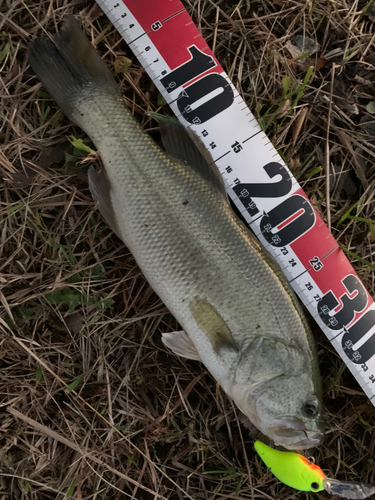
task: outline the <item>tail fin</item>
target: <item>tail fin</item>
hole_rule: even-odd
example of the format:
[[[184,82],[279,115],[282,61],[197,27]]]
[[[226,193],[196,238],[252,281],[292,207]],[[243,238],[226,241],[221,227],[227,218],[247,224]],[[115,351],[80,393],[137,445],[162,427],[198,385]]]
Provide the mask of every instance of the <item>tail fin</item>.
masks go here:
[[[99,86],[106,86],[120,95],[119,89],[110,72],[81,29],[79,24],[72,15],[68,15],[61,29],[54,37],[54,44],[38,38],[29,44],[29,61],[32,68],[47,90],[56,101],[66,115],[70,118],[72,108],[82,98],[83,91],[88,93]]]

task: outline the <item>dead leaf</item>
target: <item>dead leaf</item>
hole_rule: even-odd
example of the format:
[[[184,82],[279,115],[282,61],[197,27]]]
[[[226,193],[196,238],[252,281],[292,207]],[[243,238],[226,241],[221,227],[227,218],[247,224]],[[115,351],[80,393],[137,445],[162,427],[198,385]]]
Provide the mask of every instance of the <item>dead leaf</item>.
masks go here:
[[[375,78],[375,69],[370,66],[368,63],[369,62],[357,61],[346,63],[344,71],[345,77],[350,80],[354,80],[355,82],[370,86],[371,87]]]
[[[290,159],[289,164],[289,166],[292,171],[297,169],[301,166],[301,162],[300,157],[297,153]]]
[[[83,315],[78,311],[71,314],[65,318],[65,323],[67,327],[70,331],[71,333],[78,334],[81,330],[84,323]]]
[[[126,72],[129,67],[131,66],[132,62],[130,59],[124,56],[118,56],[114,61],[114,71],[116,75]]]
[[[55,164],[59,164],[65,160],[65,152],[69,149],[70,145],[67,141],[63,143],[58,145],[46,151],[42,152],[39,162],[39,166],[47,170],[51,165]]]
[[[49,325],[54,329],[55,333],[58,332],[65,333],[69,332],[73,334],[77,334],[81,331],[84,321],[82,314],[78,310],[62,319],[57,314],[52,314],[49,320]]]
[[[13,178],[13,188],[16,189],[24,189],[30,186],[32,183],[37,174],[34,170],[26,166],[24,170],[21,170],[14,173]]]
[[[345,112],[350,115],[358,115],[359,111],[357,106],[355,102],[351,101],[348,97],[350,94],[351,88],[351,84],[346,79],[338,76],[335,80],[334,85],[333,95],[330,97],[330,93],[328,85],[327,83],[327,93],[322,95],[322,100],[330,103],[330,98],[332,97],[332,102],[338,107]]]
[[[315,69],[318,70],[319,70],[324,67],[327,62],[327,59],[323,57],[319,57],[315,59]]]
[[[375,67],[375,51],[374,51],[369,54],[367,54],[365,58],[365,62]]]
[[[337,135],[341,143],[346,147],[353,159],[352,165],[357,176],[360,181],[365,189],[370,185],[365,175],[363,167],[356,155],[351,142],[350,138],[343,130],[337,129]]]
[[[301,52],[298,47],[294,45],[289,41],[285,44],[285,47],[289,52],[292,57],[294,59],[300,56],[301,56]]]
[[[296,46],[300,52],[300,56],[306,54],[306,58],[317,52],[319,48],[319,44],[314,40],[304,35],[298,35],[296,36],[295,37],[295,42]],[[300,60],[303,62],[307,59],[305,58]]]
[[[375,118],[369,115],[365,115],[361,117],[360,122],[361,126],[363,127],[366,132],[372,136],[375,136]]]
[[[294,37],[294,45],[290,40],[286,43],[285,47],[289,52],[294,60],[296,65],[303,70],[307,70],[311,66],[317,66],[316,61],[311,57],[319,48],[319,44],[314,40],[306,36],[302,35],[298,35]],[[325,64],[326,60],[323,58],[321,58],[325,60],[320,62],[320,68]]]
[[[8,172],[13,173],[17,172],[16,171],[13,166],[8,160],[2,150],[0,148],[0,165],[5,168]]]
[[[373,23],[375,23],[375,5],[373,2],[366,10],[365,15],[368,16],[369,20]]]
[[[294,124],[293,133],[293,145],[295,145],[301,130],[307,114],[309,109],[309,108],[305,106],[305,107],[301,108],[301,109],[298,115],[295,120]]]
[[[291,105],[291,103],[290,99],[287,99],[282,107],[280,108],[275,117],[276,119],[282,118],[287,114],[290,109]]]
[[[357,193],[358,189],[358,181],[356,184],[354,174],[349,170],[343,170],[342,166],[341,164],[331,163],[330,166],[330,195],[335,198],[335,197],[339,197],[342,190],[345,190],[349,199],[353,199],[353,196]]]

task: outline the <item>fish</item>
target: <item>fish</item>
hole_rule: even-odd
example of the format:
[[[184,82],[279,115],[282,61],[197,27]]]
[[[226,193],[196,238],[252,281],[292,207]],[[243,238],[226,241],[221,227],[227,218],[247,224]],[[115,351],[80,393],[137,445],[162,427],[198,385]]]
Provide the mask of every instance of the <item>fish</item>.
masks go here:
[[[129,249],[149,283],[181,326],[181,331],[162,333],[162,342],[177,355],[202,362],[227,395],[258,429],[277,444],[291,450],[306,449],[320,445],[324,436],[322,390],[315,345],[308,323],[295,295],[278,265],[233,211],[220,173],[197,136],[171,117],[158,118],[164,150],[145,132],[130,112],[110,71],[92,46],[74,16],[68,16],[52,42],[37,38],[30,43],[28,57],[32,69],[67,117],[87,134],[100,152],[103,166],[100,170],[90,167],[87,175],[91,193],[107,223]]]

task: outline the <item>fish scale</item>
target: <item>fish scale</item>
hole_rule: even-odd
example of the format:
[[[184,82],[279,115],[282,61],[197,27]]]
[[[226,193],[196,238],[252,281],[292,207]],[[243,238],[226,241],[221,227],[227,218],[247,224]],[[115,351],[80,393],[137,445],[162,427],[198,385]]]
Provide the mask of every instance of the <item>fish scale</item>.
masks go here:
[[[139,61],[175,115],[184,126],[194,131],[212,154],[224,180],[229,196],[254,233],[279,264],[292,287],[371,401],[375,406],[375,303],[346,256],[346,250],[341,248],[322,219],[320,212],[310,201],[266,135],[202,36],[180,0],[120,0],[95,0]],[[311,67],[300,86],[301,91],[311,78]]]
[[[86,125],[85,129],[100,150],[108,173],[112,181],[112,204],[117,206],[120,235],[135,257],[147,280],[194,342],[200,352],[204,350],[206,366],[230,396],[230,381],[234,377],[238,356],[231,353],[224,353],[218,358],[209,342],[199,331],[189,308],[190,301],[197,297],[207,298],[227,323],[235,341],[241,346],[248,344],[261,335],[272,337],[272,332],[287,341],[300,347],[301,351],[307,347],[307,336],[299,306],[289,290],[285,279],[276,265],[264,266],[265,254],[260,245],[234,215],[228,203],[220,194],[189,167],[170,159],[147,138],[140,145],[136,153],[124,149],[108,151],[108,129],[99,136]],[[112,108],[109,102],[105,121],[112,121],[114,130],[121,132],[120,142],[132,144],[132,139],[139,128],[130,115],[124,114],[123,105]],[[302,360],[308,365],[312,365],[313,357],[308,351]],[[297,370],[302,363],[292,358],[290,366]],[[112,159],[110,166],[106,157],[110,154]],[[90,114],[91,104],[84,115]],[[315,367],[310,366],[311,377]],[[162,220],[167,220],[168,224],[160,224]],[[267,377],[267,365],[263,370]],[[300,337],[305,331],[305,338]]]
[[[292,449],[315,446],[321,441],[321,388],[312,336],[297,300],[278,266],[234,214],[215,166],[199,152],[199,148],[185,130],[173,120],[161,119],[161,130],[167,149],[167,154],[145,133],[124,104],[107,68],[94,51],[73,18],[69,16],[61,32],[55,36],[55,45],[39,40],[32,42],[29,59],[34,70],[67,115],[88,134],[100,152],[104,167],[102,171],[89,170],[90,189],[107,221],[128,247],[150,284],[186,332],[163,335],[165,344],[186,357],[200,359],[229,396],[259,429],[279,444]]]

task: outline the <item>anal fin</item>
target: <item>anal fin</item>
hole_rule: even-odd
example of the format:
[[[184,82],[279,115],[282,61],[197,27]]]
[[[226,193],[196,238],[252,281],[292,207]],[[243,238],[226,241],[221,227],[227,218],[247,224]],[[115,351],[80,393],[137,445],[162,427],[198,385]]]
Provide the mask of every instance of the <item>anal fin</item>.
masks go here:
[[[194,360],[201,361],[199,354],[191,339],[187,333],[183,331],[174,331],[176,332],[164,333],[162,335],[162,340],[164,344],[176,354],[184,358]]]
[[[89,186],[92,197],[98,204],[98,208],[108,224],[118,237],[122,240],[117,223],[115,213],[112,204],[110,192],[111,188],[110,182],[104,169],[99,172],[92,165],[89,169],[88,174]]]

